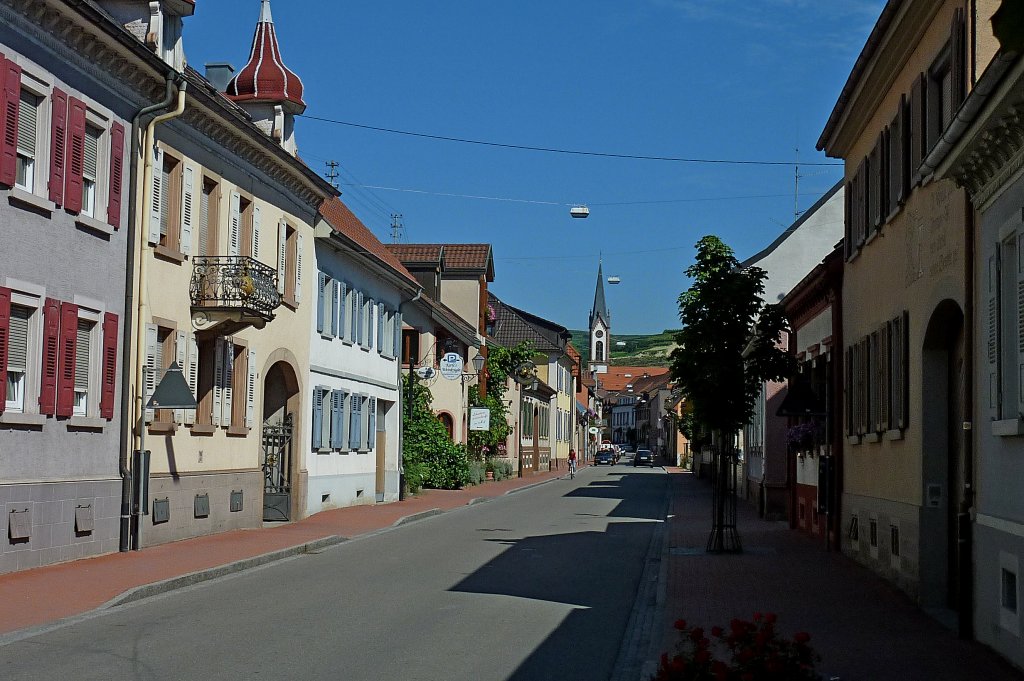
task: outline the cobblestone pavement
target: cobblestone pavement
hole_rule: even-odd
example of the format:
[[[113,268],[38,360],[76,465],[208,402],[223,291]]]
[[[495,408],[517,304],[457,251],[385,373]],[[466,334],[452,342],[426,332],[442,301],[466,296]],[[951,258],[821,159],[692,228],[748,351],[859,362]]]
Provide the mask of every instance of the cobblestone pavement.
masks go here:
[[[113,601],[119,602],[133,592],[150,595],[302,552],[308,544],[330,543],[384,529],[407,520],[452,509],[496,497],[563,476],[565,471],[552,471],[521,478],[513,478],[452,491],[428,490],[396,503],[358,506],[325,511],[296,522],[284,524],[267,524],[264,528],[232,531],[165,544],[127,553],[116,553],[18,572],[0,575],[0,636],[49,624],[93,610]]]
[[[826,552],[823,542],[788,528],[788,523],[762,521],[745,501],[738,501],[738,526],[745,551],[742,555],[708,555],[704,551],[711,524],[711,491],[709,483],[679,469],[667,469],[672,479],[667,532],[663,553],[665,585],[662,619],[663,642],[658,651],[671,650],[677,638],[671,624],[679,617],[699,626],[727,625],[732,618],[750,618],[754,612],[776,612],[780,631],[790,635],[802,630],[811,633],[811,644],[822,656],[820,668],[826,679],[885,681],[1022,681],[1024,675],[990,650],[974,642],[965,641],[920,610],[906,595],[838,551]]]

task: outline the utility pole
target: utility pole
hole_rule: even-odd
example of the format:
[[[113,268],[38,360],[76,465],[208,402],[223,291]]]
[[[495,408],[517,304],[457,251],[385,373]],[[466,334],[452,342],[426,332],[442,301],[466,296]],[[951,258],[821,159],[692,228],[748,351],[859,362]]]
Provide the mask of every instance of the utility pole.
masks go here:
[[[338,188],[338,184],[337,179],[339,175],[337,170],[339,166],[338,162],[332,160],[325,163],[329,170],[325,174],[326,178],[332,186],[336,189]]]
[[[798,196],[799,198],[799,183],[800,179],[799,164],[799,148],[794,149],[796,153],[795,172],[794,206],[794,219],[799,219],[801,212],[799,209]]]
[[[403,214],[393,213],[391,215],[391,239],[393,244],[398,244],[403,240],[404,232],[404,226],[402,222]]]

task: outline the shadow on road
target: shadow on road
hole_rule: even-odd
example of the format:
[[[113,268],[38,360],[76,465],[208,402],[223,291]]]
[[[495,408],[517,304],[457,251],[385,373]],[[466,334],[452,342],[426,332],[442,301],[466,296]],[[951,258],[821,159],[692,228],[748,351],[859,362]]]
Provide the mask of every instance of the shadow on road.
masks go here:
[[[516,541],[488,537],[481,540],[509,545],[507,550],[453,587],[452,591],[500,595],[572,605],[576,608],[543,641],[509,679],[522,681],[608,678],[613,668],[633,606],[648,547],[662,511],[667,485],[667,475],[641,475],[615,472],[566,494],[565,499],[600,498],[621,500],[607,517],[651,522],[611,522],[603,532],[589,531],[526,537]]]

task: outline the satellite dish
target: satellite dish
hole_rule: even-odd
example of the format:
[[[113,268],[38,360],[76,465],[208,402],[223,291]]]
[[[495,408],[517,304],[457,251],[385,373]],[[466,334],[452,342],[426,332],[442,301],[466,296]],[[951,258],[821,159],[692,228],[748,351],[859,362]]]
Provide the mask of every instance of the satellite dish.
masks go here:
[[[570,212],[571,217],[576,218],[581,218],[586,219],[589,215],[589,208],[585,205],[579,204],[581,205],[575,205],[571,207]]]
[[[519,364],[512,373],[512,378],[520,385],[529,385],[533,383],[536,378],[537,367],[534,362],[528,360]]]
[[[433,378],[436,374],[436,370],[432,367],[427,366],[421,367],[415,370],[416,375],[421,379],[426,380]]]
[[[607,282],[612,285],[619,284],[621,281],[620,277],[616,276],[611,276],[607,278]]]

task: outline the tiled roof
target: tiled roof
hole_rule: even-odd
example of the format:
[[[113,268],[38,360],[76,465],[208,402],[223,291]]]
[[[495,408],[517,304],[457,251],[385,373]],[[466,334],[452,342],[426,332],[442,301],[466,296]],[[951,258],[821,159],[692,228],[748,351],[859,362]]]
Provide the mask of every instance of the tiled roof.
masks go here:
[[[248,62],[229,83],[226,89],[226,96],[236,102],[247,101],[281,103],[294,113],[302,113],[306,107],[303,97],[303,85],[301,79],[284,65],[282,58],[270,9],[269,0],[262,0],[261,13],[255,32]]]
[[[461,271],[477,272],[486,275],[488,281],[494,281],[494,269],[491,245],[484,243],[479,244],[393,244],[388,246],[405,263],[435,263],[442,260],[445,271]]]
[[[529,341],[537,352],[564,352],[569,333],[566,328],[547,320],[504,303],[490,292],[487,301],[496,311],[497,318],[494,323],[492,335],[498,344],[507,347],[512,347],[523,341]]]
[[[649,376],[660,376],[668,373],[669,369],[665,367],[648,367],[608,366],[607,372],[598,374],[597,379],[602,390],[609,392],[617,392],[626,391],[627,385],[632,384],[636,393],[637,382],[644,378],[645,372]]]
[[[421,264],[427,264],[436,265],[444,262],[444,246],[439,244],[389,244],[385,246],[398,260],[408,265]]]
[[[369,253],[384,263],[411,283],[417,284],[416,278],[405,268],[400,260],[380,242],[374,234],[336,197],[330,197],[321,204],[320,213],[333,228],[337,232],[347,237]]]

